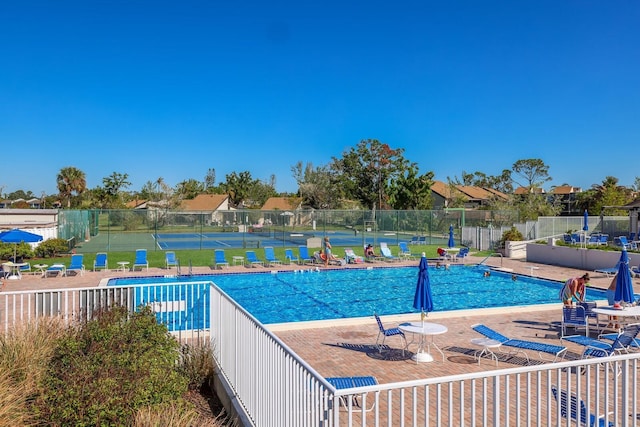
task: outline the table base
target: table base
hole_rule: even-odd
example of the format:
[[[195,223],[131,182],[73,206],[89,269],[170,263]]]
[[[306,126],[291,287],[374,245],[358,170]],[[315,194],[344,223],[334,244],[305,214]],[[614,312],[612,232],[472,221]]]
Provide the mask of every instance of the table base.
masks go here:
[[[11,275],[6,278],[9,280],[18,280],[21,278],[17,275]]]
[[[431,354],[424,352],[417,352],[411,359],[418,363],[423,362],[433,362],[434,360],[433,356]]]

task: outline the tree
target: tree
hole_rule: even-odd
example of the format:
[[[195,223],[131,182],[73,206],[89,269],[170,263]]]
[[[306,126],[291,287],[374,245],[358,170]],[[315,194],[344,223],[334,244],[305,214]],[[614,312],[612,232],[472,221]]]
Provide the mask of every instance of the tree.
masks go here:
[[[303,200],[303,204],[315,209],[335,209],[339,207],[340,199],[342,193],[336,181],[336,177],[328,166],[319,166],[314,168],[311,162],[305,165],[300,161],[291,168],[292,174],[298,185],[298,194]]]
[[[86,189],[86,177],[84,172],[77,168],[73,167],[64,167],[59,172],[57,176],[57,186],[60,196],[63,200],[66,199],[67,203],[67,208],[71,208],[71,199],[74,193],[79,197]]]
[[[248,199],[250,189],[257,182],[252,177],[250,171],[244,171],[237,174],[235,171],[225,176],[226,182],[219,184],[229,196],[229,201],[233,206],[237,207]]]
[[[405,173],[399,175],[394,185],[390,190],[390,194],[389,201],[392,208],[402,210],[429,210],[432,206],[432,199],[430,190],[433,183],[434,172],[428,172],[422,175],[418,175],[418,169],[416,164],[410,164]]]
[[[193,199],[199,194],[203,193],[205,189],[205,184],[194,179],[190,179],[180,182],[176,187],[176,192],[179,197],[183,199]]]
[[[548,175],[549,167],[540,159],[522,159],[514,162],[512,169],[515,174],[525,179],[525,184],[517,183],[521,186],[529,189],[536,188],[541,188],[544,183],[550,181],[552,178]]]
[[[204,189],[206,192],[210,192],[215,188],[215,184],[216,174],[215,169],[211,168],[209,168],[205,177],[204,182]]]
[[[601,183],[592,185],[591,189],[577,195],[577,199],[579,207],[595,214],[618,215],[626,215],[628,211],[617,208],[625,205],[633,200],[633,192],[631,189],[618,185],[618,179],[608,175]]]
[[[408,169],[408,162],[403,156],[404,149],[392,149],[389,145],[374,139],[361,140],[357,146],[344,153],[342,159],[333,158],[332,168],[339,177],[346,194],[353,197],[364,205],[372,209],[389,207],[389,195],[396,179]]]

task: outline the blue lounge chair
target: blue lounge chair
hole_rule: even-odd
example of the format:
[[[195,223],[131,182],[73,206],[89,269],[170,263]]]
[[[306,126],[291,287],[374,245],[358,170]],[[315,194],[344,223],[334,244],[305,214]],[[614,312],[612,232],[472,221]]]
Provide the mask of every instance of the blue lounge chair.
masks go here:
[[[136,267],[140,267],[141,270],[144,267],[148,272],[147,250],[145,249],[138,249],[137,248],[134,262],[132,266],[132,271],[135,271]]]
[[[605,422],[604,415],[598,416],[588,413],[585,403],[581,400],[573,393],[569,396],[565,390],[558,390],[557,386],[553,385],[552,384],[551,389],[554,397],[559,404],[561,415],[565,418],[571,417],[570,418],[579,421],[579,425],[590,426],[605,427],[609,426],[612,427],[614,426],[613,422]],[[611,415],[612,411],[608,414]],[[577,412],[579,409],[579,415]]]
[[[640,323],[626,325],[621,334],[607,334],[600,337],[601,338],[605,337],[614,339],[611,344],[601,339],[597,339],[585,336],[579,335],[563,337],[561,339],[581,345],[586,347],[583,353],[583,358],[588,357],[604,357],[609,356],[615,353],[624,353],[628,352],[629,348],[637,345],[636,339],[640,331]]]
[[[66,267],[66,273],[73,272],[77,274],[84,275],[85,269],[83,262],[83,254],[72,254],[71,259],[70,266]]]
[[[175,252],[171,251],[169,251],[165,253],[165,267],[168,269],[174,266],[178,267],[178,260],[176,259]]]
[[[247,261],[246,265],[251,267],[258,266],[264,266],[264,262],[257,258],[255,251],[246,251],[246,261]]]
[[[307,246],[299,246],[299,255],[300,263],[305,263],[303,264],[309,263],[313,263],[315,262],[314,258],[310,257],[309,255]]]
[[[30,273],[31,271],[31,264],[29,263],[22,263],[22,265],[20,265],[18,269],[21,274],[24,273]]]
[[[229,268],[229,264],[225,256],[224,250],[220,249],[216,249],[214,252],[214,268],[221,268],[225,266]]]
[[[456,259],[458,259],[462,261],[468,256],[469,252],[469,248],[468,247],[464,247],[460,249],[460,250],[456,255]]]
[[[386,243],[382,242],[380,244],[380,249],[382,256],[383,259],[387,261],[397,261],[400,259],[394,256],[393,256],[391,252]]]
[[[398,244],[399,248],[399,252],[398,255],[400,258],[409,259],[413,258],[414,256],[411,252],[408,247],[407,242],[399,242]]]
[[[355,252],[350,248],[345,248],[345,259],[348,264],[353,264],[362,263],[364,262],[364,258],[355,254]]]
[[[492,339],[500,342],[503,346],[515,348],[517,352],[522,353],[529,363],[529,357],[523,350],[528,350],[537,351],[540,358],[544,360],[543,353],[549,354],[554,356],[553,362],[559,358],[563,359],[567,349],[567,347],[549,344],[532,341],[528,341],[519,339],[511,339],[488,327],[482,324],[472,325],[472,329],[490,339]]]
[[[326,379],[335,389],[347,389],[378,385],[377,379],[372,376],[359,376],[357,377],[331,377]],[[358,399],[358,395],[352,395],[351,404],[353,408],[362,409],[362,405]],[[342,396],[339,401],[345,408],[349,408],[349,401],[345,398],[348,396]],[[375,400],[373,400],[371,405],[364,409],[368,411],[372,410],[375,404]],[[361,394],[363,400],[365,394]]]
[[[285,261],[287,264],[298,263],[300,262],[300,259],[294,255],[292,249],[285,249]]]
[[[264,247],[265,257],[265,266],[270,266],[282,264],[282,261],[276,257],[274,252],[274,248],[269,246],[265,246],[267,247]]]
[[[386,337],[399,335],[404,343],[402,350],[403,357],[404,355],[404,349],[407,348],[407,343],[406,338],[403,332],[398,328],[393,328],[385,329],[383,325],[379,316],[374,313],[374,316],[378,325],[379,331],[376,343],[377,348],[381,353]],[[379,341],[382,336],[382,342]]]
[[[53,265],[47,268],[44,273],[43,277],[60,276],[66,276],[66,266],[63,264],[53,264]]]
[[[605,268],[595,269],[594,272],[601,273],[607,276],[608,277],[615,275],[618,271],[619,267],[618,268],[618,263],[613,267],[609,268]]]
[[[94,262],[93,267],[93,271],[96,271],[100,269],[107,270],[108,270],[108,258],[107,253],[97,253]]]

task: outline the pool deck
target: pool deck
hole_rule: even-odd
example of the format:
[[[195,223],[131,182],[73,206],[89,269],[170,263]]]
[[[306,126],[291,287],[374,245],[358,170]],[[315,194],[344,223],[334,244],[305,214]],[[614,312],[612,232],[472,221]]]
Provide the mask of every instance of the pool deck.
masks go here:
[[[479,365],[472,355],[480,348],[470,343],[470,339],[481,337],[470,328],[474,323],[483,323],[494,328],[507,336],[559,345],[561,307],[559,303],[539,306],[481,309],[430,313],[425,321],[443,324],[449,329],[445,334],[435,336],[434,341],[444,351],[444,363],[441,357],[431,363],[417,363],[410,359],[411,353],[401,354],[401,339],[394,336],[387,338],[388,351],[378,352],[375,345],[378,329],[374,317],[312,322],[304,322],[267,326],[279,337],[317,371],[325,377],[336,376],[375,375],[380,383],[435,377],[520,366],[524,364],[524,358],[497,353],[499,357],[498,365],[490,359],[482,359]],[[83,275],[43,278],[38,274],[26,275],[20,280],[4,280],[3,291],[40,290],[98,286],[103,279],[114,277],[162,276],[175,273],[175,269],[152,268],[147,271],[126,272],[116,271],[87,272]],[[564,280],[584,274],[583,270],[531,263],[520,260],[493,257],[484,262],[488,265],[518,274],[530,275],[553,280]],[[251,268],[232,266],[221,270],[214,270],[209,267],[193,267],[194,274],[205,274],[260,271],[263,267]],[[420,315],[411,314],[398,316],[385,316],[381,319],[386,328],[395,327],[403,321],[420,321]],[[591,287],[606,289],[612,278],[590,271]],[[417,265],[417,260],[392,263],[377,262],[363,266]],[[579,357],[582,347],[569,343],[567,359]],[[475,264],[483,260],[469,255],[464,264]],[[282,265],[276,270],[301,269],[296,265]],[[634,278],[634,291],[640,294],[640,280]],[[531,363],[541,363],[536,354],[531,354]],[[361,268],[361,265],[334,268]],[[409,349],[415,352],[415,342]]]

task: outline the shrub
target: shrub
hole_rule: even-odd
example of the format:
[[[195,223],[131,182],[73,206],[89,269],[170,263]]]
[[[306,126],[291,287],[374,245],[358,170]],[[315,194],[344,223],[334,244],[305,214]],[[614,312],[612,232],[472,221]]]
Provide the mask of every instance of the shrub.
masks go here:
[[[502,236],[499,242],[499,247],[504,248],[505,242],[508,241],[520,241],[524,240],[524,238],[522,234],[519,230],[514,227],[510,227],[512,228],[508,230],[504,232],[503,232]]]
[[[61,238],[53,238],[45,241],[41,243],[37,246],[35,250],[36,256],[41,257],[39,258],[56,257],[60,255],[60,254],[67,253],[69,250],[68,244],[66,240]]]
[[[98,315],[61,340],[51,361],[51,365],[43,382],[43,390],[37,404],[42,421],[49,425],[132,425],[137,409],[173,400],[187,392],[187,380],[176,370],[179,357],[179,344],[168,332],[166,326],[157,323],[154,314],[148,306],[130,315],[124,307],[115,307]]]
[[[180,370],[189,382],[189,388],[192,390],[200,390],[208,379],[213,378],[214,374],[215,364],[213,357],[213,350],[209,341],[205,341],[204,343],[200,342],[194,345],[183,345],[181,352],[181,356]]]
[[[0,259],[4,260],[8,260],[12,258],[15,254],[18,259],[33,258],[34,252],[31,247],[28,243],[22,242],[17,244],[9,243],[4,243],[0,242]]]

